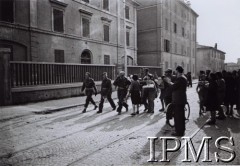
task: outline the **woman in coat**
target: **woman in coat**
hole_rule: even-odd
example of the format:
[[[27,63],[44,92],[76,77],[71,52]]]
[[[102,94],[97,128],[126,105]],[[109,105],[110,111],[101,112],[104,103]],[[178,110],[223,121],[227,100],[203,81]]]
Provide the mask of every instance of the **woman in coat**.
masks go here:
[[[206,122],[206,124],[213,125],[216,123],[216,111],[218,108],[218,102],[219,104],[217,95],[218,93],[218,87],[216,74],[212,73],[210,73],[209,82],[207,97],[206,102],[206,110],[211,112],[211,116],[210,117]]]

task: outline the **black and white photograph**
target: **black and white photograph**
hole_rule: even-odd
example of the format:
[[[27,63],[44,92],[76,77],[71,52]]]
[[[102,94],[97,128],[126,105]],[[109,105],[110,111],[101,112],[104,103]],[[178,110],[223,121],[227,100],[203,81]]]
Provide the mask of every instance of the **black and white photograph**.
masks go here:
[[[78,166],[169,165],[240,165],[240,95],[240,0],[0,0],[0,166]]]

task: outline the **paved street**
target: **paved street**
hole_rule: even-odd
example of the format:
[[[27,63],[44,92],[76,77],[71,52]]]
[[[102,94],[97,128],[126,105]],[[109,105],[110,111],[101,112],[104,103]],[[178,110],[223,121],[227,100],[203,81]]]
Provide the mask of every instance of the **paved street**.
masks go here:
[[[222,158],[230,158],[230,153],[218,150],[215,146],[215,140],[221,136],[233,137],[235,145],[234,148],[226,142],[223,143],[232,149],[236,152],[236,156],[240,156],[240,133],[240,125],[239,116],[235,109],[235,116],[222,121],[217,121],[215,126],[204,125],[209,115],[206,114],[200,118],[198,114],[198,107],[196,90],[196,83],[192,88],[188,89],[187,94],[191,109],[190,119],[187,123],[185,136],[190,136],[195,147],[197,150],[201,142],[203,136],[211,136],[209,156],[212,162],[208,163],[202,162],[204,152],[197,163],[183,163],[184,155],[184,146],[177,152],[169,152],[168,155],[169,162],[162,163],[162,162],[151,163],[147,162],[150,156],[150,149],[148,137],[154,137],[171,136],[173,129],[165,125],[165,114],[158,111],[161,107],[159,99],[155,100],[155,114],[148,114],[143,112],[143,105],[140,109],[140,114],[134,117],[130,116],[131,112],[131,103],[129,99],[130,108],[128,112],[123,111],[122,116],[113,111],[108,103],[105,103],[104,112],[101,114],[96,114],[92,105],[88,108],[87,113],[83,114],[81,112],[83,108],[84,97],[78,98],[81,99],[79,106],[55,112],[37,112],[36,105],[41,107],[41,103],[37,103],[34,108],[32,105],[23,105],[21,110],[16,110],[21,106],[7,107],[1,107],[0,132],[0,165],[17,165],[21,166],[34,165],[55,165],[60,166],[73,165],[157,165],[204,164],[240,164],[240,158],[235,158],[231,163],[216,162],[213,152],[218,152]],[[156,153],[156,160],[162,160],[162,145],[159,139],[155,143]],[[70,99],[65,99],[66,105],[71,105]],[[171,147],[175,146],[175,142],[171,142],[167,145]],[[6,110],[12,110],[11,114],[6,115]],[[59,100],[59,105],[64,105],[63,100]],[[48,101],[48,106],[51,107],[51,101]],[[189,158],[193,160],[190,153]]]

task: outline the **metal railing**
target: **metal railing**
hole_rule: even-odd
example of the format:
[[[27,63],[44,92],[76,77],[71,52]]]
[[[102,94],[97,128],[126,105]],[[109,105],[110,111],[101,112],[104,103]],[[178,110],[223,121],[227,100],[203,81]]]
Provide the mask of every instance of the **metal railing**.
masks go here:
[[[143,75],[143,69],[148,68],[150,73],[155,74],[155,73],[159,76],[163,75],[162,74],[162,69],[161,67],[147,66],[128,66],[128,74],[130,75],[134,74],[138,74],[140,77],[142,73]]]
[[[79,64],[61,63],[35,62],[26,62],[12,61],[10,62],[11,72],[11,81],[12,87],[34,86],[38,85],[42,85],[61,84],[72,83],[83,82],[85,76],[85,72],[89,72],[91,73],[91,77],[96,81],[98,81],[102,80],[102,75],[103,71],[108,73],[108,77],[112,79],[115,79],[115,66],[113,65]]]

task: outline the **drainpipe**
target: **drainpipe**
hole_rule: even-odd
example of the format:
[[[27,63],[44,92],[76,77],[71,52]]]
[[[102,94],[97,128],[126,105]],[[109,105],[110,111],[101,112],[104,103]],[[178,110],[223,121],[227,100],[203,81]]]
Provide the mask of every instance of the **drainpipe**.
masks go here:
[[[126,48],[127,50],[126,44],[127,40],[126,42],[126,25],[125,12],[126,2],[127,1],[123,0],[123,7],[124,5],[123,9],[123,13],[124,25],[124,59],[125,59],[124,63],[124,67],[125,75],[128,76],[127,69],[127,57],[126,52],[127,54]]]

